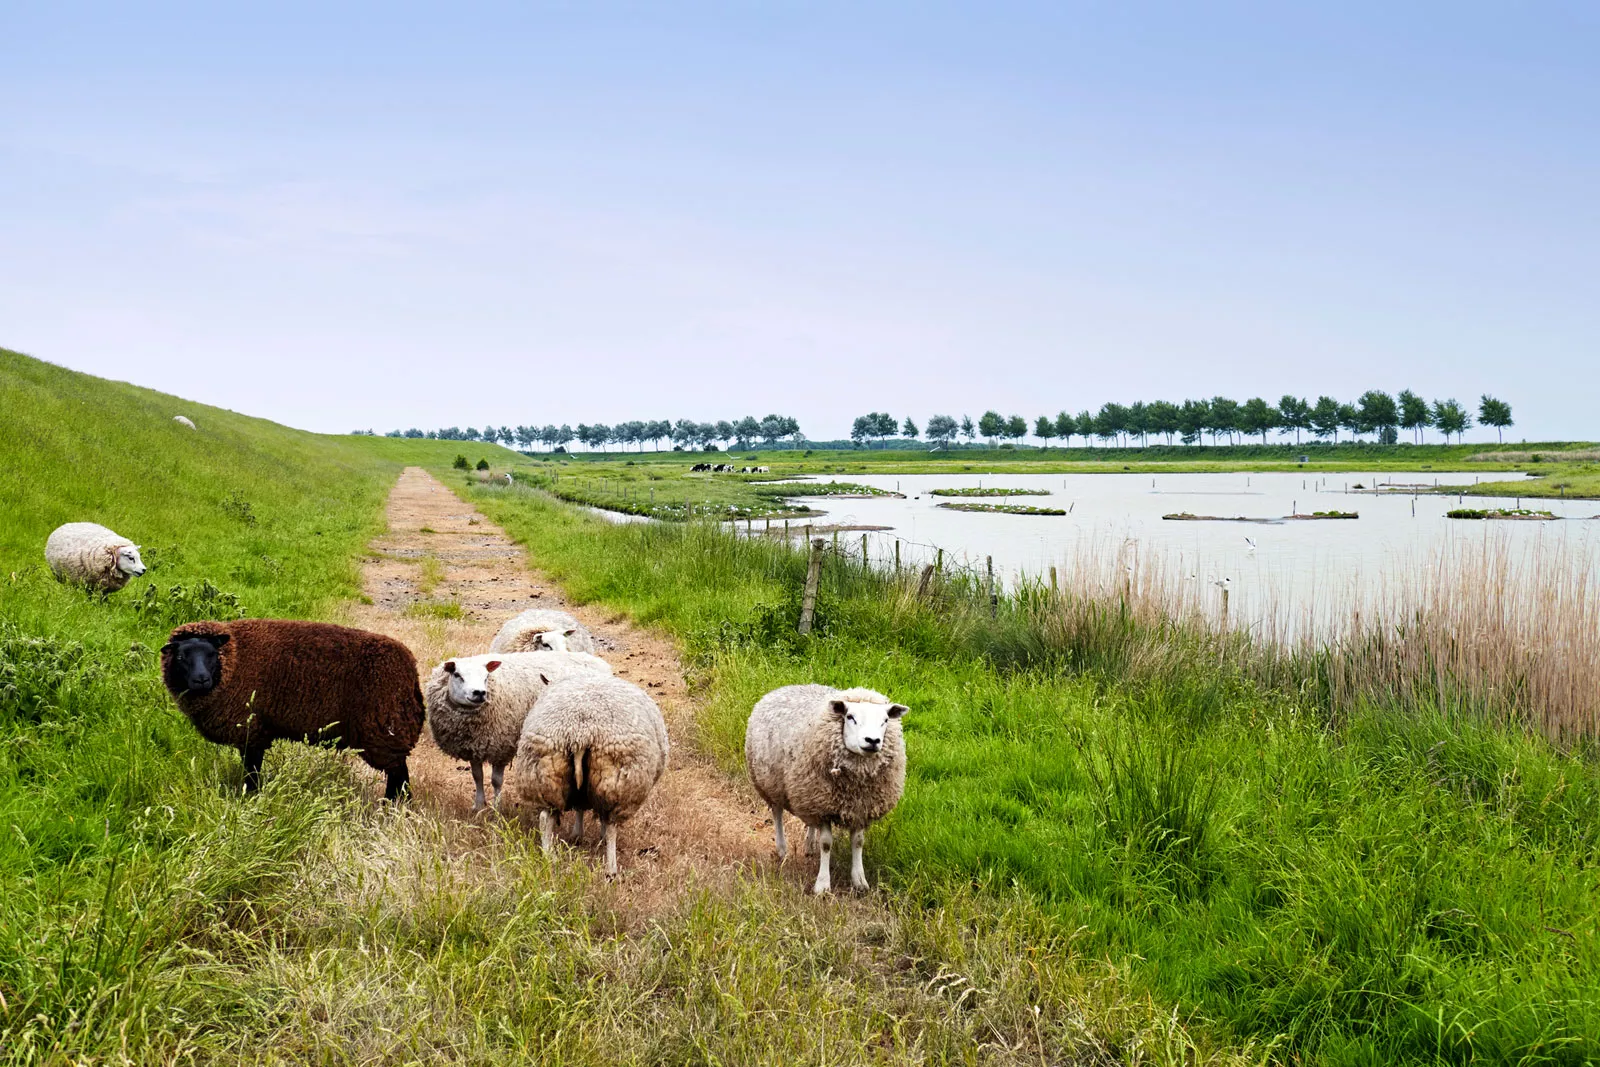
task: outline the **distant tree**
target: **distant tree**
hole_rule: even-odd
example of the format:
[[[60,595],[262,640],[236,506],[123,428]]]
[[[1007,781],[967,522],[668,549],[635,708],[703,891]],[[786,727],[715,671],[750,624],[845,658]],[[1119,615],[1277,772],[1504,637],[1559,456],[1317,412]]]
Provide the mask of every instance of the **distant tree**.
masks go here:
[[[1078,432],[1076,421],[1069,412],[1063,410],[1058,413],[1055,422],[1055,433],[1066,445],[1070,446],[1072,436]]]
[[[1302,431],[1310,429],[1311,406],[1304,400],[1287,394],[1280,398],[1278,405],[1280,433],[1286,434],[1292,429],[1296,437],[1296,445],[1300,444]]]
[[[1447,444],[1451,434],[1456,435],[1458,443],[1462,434],[1472,425],[1472,419],[1464,407],[1456,399],[1452,398],[1444,401],[1435,401],[1433,407],[1433,423],[1445,435]]]
[[[1151,431],[1151,418],[1149,406],[1140,400],[1128,406],[1126,410],[1127,415],[1126,422],[1128,432],[1140,436],[1141,446],[1148,445],[1148,435]]]
[[[948,448],[959,432],[959,425],[953,417],[946,415],[935,415],[930,418],[927,425],[927,438],[942,447]]]
[[[591,448],[597,447],[603,450],[612,439],[612,432],[609,426],[602,424],[595,424],[591,429]]]
[[[1254,435],[1259,434],[1264,446],[1267,442],[1267,434],[1280,424],[1281,418],[1279,410],[1260,397],[1255,397],[1246,401],[1240,410],[1238,418],[1239,426],[1244,433]]]
[[[790,437],[792,443],[797,446],[802,442],[803,436],[800,424],[796,418],[788,416],[780,416],[782,424],[780,436]]]
[[[1021,415],[1013,415],[1007,420],[1005,428],[1005,436],[1009,439],[1014,441],[1024,439],[1028,432],[1028,423]]]
[[[716,440],[724,442],[732,442],[736,435],[733,424],[730,420],[718,420],[715,424]]]
[[[760,423],[760,433],[766,443],[770,445],[779,440],[787,432],[787,420],[782,416],[775,414],[770,414],[763,417]]]
[[[1339,426],[1351,434],[1352,440],[1357,440],[1363,428],[1359,407],[1353,404],[1340,404],[1338,422]]]
[[[1005,431],[1005,421],[996,411],[988,410],[980,418],[978,424],[978,431],[989,443],[992,448]]]
[[[1320,439],[1332,438],[1337,442],[1337,433],[1341,423],[1340,419],[1341,411],[1339,403],[1332,397],[1321,395],[1308,416],[1314,435]]]
[[[1381,441],[1394,438],[1394,433],[1385,433],[1399,426],[1398,410],[1394,399],[1388,394],[1379,390],[1368,390],[1358,399],[1357,404],[1362,432],[1376,434]]]
[[[468,427],[463,433],[461,439],[471,441],[475,441],[480,440],[481,436],[480,431],[473,427]]]
[[[1118,403],[1106,402],[1094,417],[1094,434],[1104,440],[1117,440],[1127,427],[1127,409]]]
[[[1094,433],[1095,419],[1095,414],[1086,409],[1079,412],[1074,420],[1076,431],[1083,439],[1086,447],[1093,447],[1089,437]]]
[[[977,432],[972,419],[967,415],[963,415],[960,426],[960,434],[970,443],[976,439]]]
[[[1503,429],[1513,425],[1512,410],[1510,404],[1483,393],[1480,404],[1478,418],[1480,424],[1496,428],[1499,441],[1503,444]]]
[[[566,424],[561,424],[556,433],[556,445],[559,447],[564,447],[576,438],[576,434],[570,425]]]
[[[486,471],[490,469],[490,465],[486,458],[480,458],[476,465],[476,469],[480,471]]]
[[[875,413],[876,427],[876,435],[880,440],[894,436],[897,432],[899,427],[899,421],[887,412]]]
[[[876,419],[870,414],[856,417],[853,421],[849,439],[859,447],[864,446],[874,434],[876,427]]]
[[[1056,437],[1055,421],[1047,415],[1040,415],[1035,422],[1034,434],[1048,447],[1050,440]]]
[[[747,416],[735,422],[734,427],[735,436],[743,448],[750,448],[752,443],[761,433],[761,423],[752,416]]]
[[[1433,421],[1429,404],[1414,392],[1408,389],[1400,392],[1397,396],[1399,425],[1404,428],[1413,432],[1414,443],[1422,444],[1423,432]]]
[[[1167,444],[1172,444],[1172,437],[1180,428],[1178,421],[1180,408],[1170,400],[1155,400],[1150,403],[1149,416],[1150,432],[1163,435],[1167,440]]]
[[[919,436],[920,431],[913,419],[908,415],[905,419],[900,430],[902,436],[913,441]]]
[[[1217,435],[1222,434],[1227,436],[1229,443],[1233,444],[1233,436],[1240,428],[1240,406],[1236,401],[1217,395],[1210,402],[1211,415],[1209,428],[1213,435],[1213,441],[1215,445]]]

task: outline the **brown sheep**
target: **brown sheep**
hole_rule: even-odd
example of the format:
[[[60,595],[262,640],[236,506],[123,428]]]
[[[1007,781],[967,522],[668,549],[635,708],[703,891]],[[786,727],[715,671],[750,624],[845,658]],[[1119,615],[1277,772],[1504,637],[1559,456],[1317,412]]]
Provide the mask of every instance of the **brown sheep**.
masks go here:
[[[364,761],[387,774],[385,797],[396,800],[409,783],[407,757],[419,738],[424,722],[424,707],[414,655],[401,643],[384,635],[328,624],[301,621],[248,619],[226,623],[205,620],[176,627],[161,651],[162,681],[205,739],[238,748],[244,763],[246,793],[258,788],[261,763],[268,747],[280,738],[355,749]]]

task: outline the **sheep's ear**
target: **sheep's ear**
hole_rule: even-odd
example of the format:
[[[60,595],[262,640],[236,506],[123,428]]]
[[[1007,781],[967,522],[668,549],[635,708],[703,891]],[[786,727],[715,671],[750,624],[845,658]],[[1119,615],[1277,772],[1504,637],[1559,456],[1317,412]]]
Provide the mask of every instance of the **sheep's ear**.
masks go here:
[[[445,662],[443,665],[443,670],[448,674],[456,674],[456,665],[455,661],[451,660]]]
[[[907,706],[899,704],[891,704],[887,713],[889,718],[894,719],[900,718],[903,714],[909,710]]]
[[[550,684],[550,681],[546,675],[542,673],[539,675],[541,683],[547,686]]]
[[[832,713],[838,716],[845,716],[848,711],[848,705],[842,700],[834,699],[829,702],[829,708]]]
[[[502,661],[492,660],[485,664],[486,671],[491,673],[497,669],[502,665]]]
[[[571,628],[563,631],[563,635],[567,637],[573,636],[578,632],[578,628]]]
[[[224,633],[217,634],[208,634],[202,635],[203,639],[209,642],[215,649],[219,649],[231,641],[231,635]]]

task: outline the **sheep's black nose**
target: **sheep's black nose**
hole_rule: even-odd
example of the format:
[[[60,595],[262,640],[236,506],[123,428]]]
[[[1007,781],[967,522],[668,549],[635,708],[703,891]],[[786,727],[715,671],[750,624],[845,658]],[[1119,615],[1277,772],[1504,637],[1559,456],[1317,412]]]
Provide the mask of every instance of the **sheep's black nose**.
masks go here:
[[[870,750],[876,750],[880,747],[881,739],[877,738],[865,738],[863,744]]]
[[[476,702],[483,702],[486,698],[486,690],[473,690],[471,694],[472,699]]]

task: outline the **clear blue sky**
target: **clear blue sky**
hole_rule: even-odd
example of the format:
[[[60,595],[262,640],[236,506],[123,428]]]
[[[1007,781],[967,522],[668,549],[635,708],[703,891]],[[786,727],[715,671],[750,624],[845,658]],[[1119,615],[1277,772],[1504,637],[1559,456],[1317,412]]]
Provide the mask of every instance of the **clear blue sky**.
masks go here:
[[[3,4],[0,16],[0,346],[316,430],[794,414],[811,437],[844,435],[855,413],[1042,413],[1138,399],[1331,393],[1345,400],[1373,387],[1472,401],[1491,391],[1515,405],[1517,438],[1600,437],[1600,3],[777,4],[637,4],[243,5]]]

